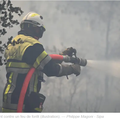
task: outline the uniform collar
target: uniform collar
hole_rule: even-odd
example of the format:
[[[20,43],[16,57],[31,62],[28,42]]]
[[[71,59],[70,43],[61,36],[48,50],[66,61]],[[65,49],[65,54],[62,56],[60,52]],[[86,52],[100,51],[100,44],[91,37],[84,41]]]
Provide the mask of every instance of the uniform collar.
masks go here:
[[[17,33],[19,34],[17,35],[22,34],[26,36],[29,36],[35,38],[37,41],[38,39],[37,38],[32,35],[31,35],[27,33],[26,32],[25,30],[21,30]]]

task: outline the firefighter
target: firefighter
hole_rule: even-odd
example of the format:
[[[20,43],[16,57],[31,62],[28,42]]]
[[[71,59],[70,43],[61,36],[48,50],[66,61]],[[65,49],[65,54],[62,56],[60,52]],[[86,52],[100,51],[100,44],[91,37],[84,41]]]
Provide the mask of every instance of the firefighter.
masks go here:
[[[29,12],[22,20],[20,26],[20,31],[19,31],[17,36],[12,40],[5,51],[5,55],[4,55],[7,61],[6,68],[6,76],[7,82],[4,89],[3,95],[3,99],[2,112],[16,112],[19,98],[22,86],[26,76],[30,68],[33,67],[35,68],[35,71],[30,80],[25,97],[23,107],[23,112],[41,112],[42,110],[45,97],[44,95],[39,93],[41,88],[41,82],[44,81],[43,77],[43,73],[45,73],[48,77],[53,76],[54,76],[58,77],[72,74],[79,75],[80,73],[80,65],[76,64],[70,64],[72,65],[57,63],[53,60],[51,58],[47,53],[44,48],[42,44],[38,41],[40,37],[41,39],[45,30],[46,30],[43,24],[43,17],[40,15],[34,12]],[[64,50],[63,53],[65,52]]]

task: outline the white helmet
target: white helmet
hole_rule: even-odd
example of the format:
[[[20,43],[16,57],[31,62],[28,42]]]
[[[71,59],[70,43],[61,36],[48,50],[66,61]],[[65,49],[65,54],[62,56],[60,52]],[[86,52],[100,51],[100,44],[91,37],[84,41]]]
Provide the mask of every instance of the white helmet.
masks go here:
[[[26,15],[25,16],[22,20],[20,24],[21,29],[22,28],[22,24],[26,23],[31,24],[37,27],[41,27],[41,26],[45,28],[43,24],[43,20],[42,22],[43,17],[40,15],[34,12],[30,12]]]
[[[20,24],[21,29],[28,32],[31,36],[35,37],[40,38],[42,37],[44,30],[45,32],[45,27],[44,27],[42,19],[44,18],[40,15],[34,12],[30,12],[26,15],[25,16],[22,20]]]

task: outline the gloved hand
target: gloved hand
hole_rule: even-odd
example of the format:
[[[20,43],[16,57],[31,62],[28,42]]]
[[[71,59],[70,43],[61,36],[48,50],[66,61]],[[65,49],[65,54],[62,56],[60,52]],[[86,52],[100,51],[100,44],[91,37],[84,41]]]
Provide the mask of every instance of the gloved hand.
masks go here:
[[[63,55],[67,55],[71,57],[72,57],[73,54],[76,54],[76,49],[75,49],[71,47],[70,47],[66,49],[62,52],[58,54]]]
[[[62,76],[74,74],[77,76],[80,74],[81,70],[81,68],[79,64],[70,64],[72,65],[64,64],[59,64],[60,66],[60,71],[58,75],[59,77]]]

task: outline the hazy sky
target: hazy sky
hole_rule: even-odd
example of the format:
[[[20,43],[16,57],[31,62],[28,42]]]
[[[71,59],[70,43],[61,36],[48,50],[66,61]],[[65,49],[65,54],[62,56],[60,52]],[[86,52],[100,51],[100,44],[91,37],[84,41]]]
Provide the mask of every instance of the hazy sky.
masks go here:
[[[89,60],[105,60],[106,43],[106,39],[108,27],[108,23],[110,22],[109,39],[109,48],[110,56],[118,56],[114,53],[116,52],[114,45],[119,48],[118,39],[119,41],[119,23],[119,19],[120,13],[119,15],[120,2],[114,3],[112,7],[111,2],[93,2],[95,1],[87,2],[89,1],[83,2],[73,2],[74,0],[70,2],[56,2],[58,1],[51,2],[45,1],[47,2],[39,1],[27,1],[23,2],[19,1],[13,1],[13,5],[21,7],[24,13],[21,17],[15,16],[20,22],[25,14],[26,15],[29,11],[34,11],[38,13],[43,16],[44,23],[46,30],[43,37],[40,41],[44,46],[46,48],[53,49],[54,45],[58,50],[62,50],[63,48],[72,47],[76,48],[78,52],[78,56],[85,58]],[[120,110],[117,106],[118,105],[120,107],[119,101],[120,97],[119,92],[115,88],[120,84],[118,79],[110,76],[110,80],[109,85],[111,85],[110,93],[108,102],[104,99],[105,87],[105,74],[96,71],[92,69],[87,68],[83,68],[80,78],[77,79],[79,83],[80,87],[77,88],[77,92],[73,101],[72,105],[77,108],[72,111],[79,111],[76,104],[76,100],[80,105],[82,110],[86,112],[86,107],[88,103],[88,111],[94,111],[95,104],[98,104],[99,110],[102,111],[114,111],[116,107],[116,112]],[[44,87],[49,88],[47,92],[48,99],[46,101],[46,108],[49,103],[50,98],[51,100],[49,91],[52,91],[52,81],[48,86],[47,82],[43,86],[42,92],[46,93],[46,89]],[[16,26],[8,31],[8,34],[1,38],[6,41],[9,36],[13,35],[15,37],[17,34],[18,29],[19,31],[19,26]],[[3,65],[0,69],[0,75],[2,79],[3,83],[5,83],[5,71]],[[65,83],[62,79],[62,89],[65,90],[65,88],[68,83],[65,78]],[[66,96],[70,92],[66,90],[66,93],[62,93],[63,100]],[[54,81],[55,86],[59,86],[59,81]],[[49,54],[51,52],[46,49]],[[88,95],[86,99],[85,97],[86,94]],[[46,111],[51,109],[49,107]],[[1,90],[4,85],[1,86]],[[58,111],[55,108],[54,111]],[[88,91],[86,93],[86,88]],[[80,101],[78,100],[80,96]],[[81,82],[78,80],[81,79]],[[56,87],[56,91],[58,90]],[[65,110],[67,111],[67,107]],[[68,84],[71,85],[71,83]],[[100,102],[100,107],[99,105]]]

